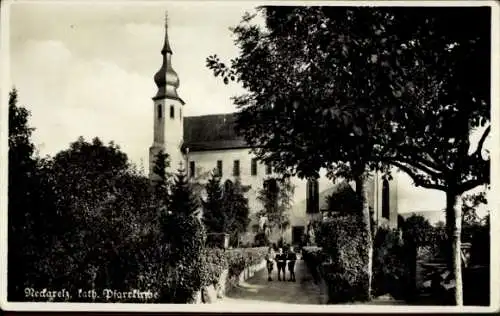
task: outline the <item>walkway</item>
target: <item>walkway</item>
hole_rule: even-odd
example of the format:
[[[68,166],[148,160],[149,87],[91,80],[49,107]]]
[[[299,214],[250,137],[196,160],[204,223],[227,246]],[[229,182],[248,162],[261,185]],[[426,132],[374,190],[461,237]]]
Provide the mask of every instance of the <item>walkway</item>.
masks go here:
[[[267,281],[267,270],[265,269],[258,272],[251,278],[236,288],[230,290],[226,297],[220,303],[243,303],[247,304],[252,303],[272,302],[284,304],[321,304],[321,297],[319,285],[315,284],[305,265],[303,260],[298,260],[296,264],[296,282],[284,281],[277,281],[277,271],[276,266],[273,272],[272,281]],[[286,270],[288,280],[288,272]]]

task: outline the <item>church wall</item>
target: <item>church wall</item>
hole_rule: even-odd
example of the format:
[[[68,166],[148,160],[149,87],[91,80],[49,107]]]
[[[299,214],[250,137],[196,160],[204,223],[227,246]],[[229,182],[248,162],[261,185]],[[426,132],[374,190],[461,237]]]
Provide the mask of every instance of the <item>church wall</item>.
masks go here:
[[[231,149],[229,150],[199,151],[200,152],[188,152],[187,159],[188,166],[191,161],[195,161],[195,169],[196,171],[195,180],[203,183],[208,180],[211,171],[213,171],[217,166],[217,161],[221,159],[223,163],[222,182],[226,181],[228,179],[234,181],[235,177],[233,175],[233,163],[236,159],[240,161],[240,180],[243,185],[247,186],[251,186],[251,190],[246,194],[249,201],[249,206],[252,213],[257,212],[261,207],[256,198],[258,189],[262,187],[264,178],[265,166],[261,164],[258,164],[257,171],[257,176],[251,176],[251,156],[248,149]]]
[[[223,160],[223,172],[222,181],[229,179],[234,181],[233,170],[233,164],[234,160],[240,160],[240,180],[242,184],[251,187],[247,194],[252,221],[249,226],[249,232],[246,242],[253,242],[254,231],[252,226],[258,224],[258,219],[253,215],[263,208],[262,204],[257,200],[258,192],[262,189],[264,180],[272,176],[278,176],[274,172],[270,175],[266,175],[266,166],[258,162],[257,169],[257,175],[251,175],[251,161],[253,156],[248,149],[230,149],[228,150],[199,151],[187,153],[186,161],[188,168],[191,161],[195,161],[195,167],[196,173],[194,180],[203,184],[209,178],[209,174],[217,165],[218,160]],[[310,215],[306,214],[307,180],[296,177],[292,177],[291,181],[294,186],[293,203],[289,214],[290,222],[290,226],[284,233],[284,238],[287,242],[291,242],[292,238],[292,226],[307,226],[311,218]],[[332,182],[325,177],[326,172],[322,172],[322,177],[318,180],[320,192],[332,185]],[[272,241],[277,241],[279,237],[277,233],[270,237]]]

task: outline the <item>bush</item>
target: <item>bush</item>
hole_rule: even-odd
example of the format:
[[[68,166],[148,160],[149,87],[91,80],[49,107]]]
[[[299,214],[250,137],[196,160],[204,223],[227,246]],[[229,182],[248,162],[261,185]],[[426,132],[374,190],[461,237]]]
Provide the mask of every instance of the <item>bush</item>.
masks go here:
[[[256,234],[254,238],[254,246],[257,247],[262,247],[269,246],[270,242],[267,236],[264,232],[260,232]]]
[[[463,289],[464,301],[464,305],[485,306],[490,306],[490,271],[489,266],[485,266],[481,267],[475,266],[477,267],[470,267],[463,270],[463,279],[464,285]]]
[[[318,283],[321,279],[319,271],[320,264],[324,261],[325,257],[320,247],[314,247],[311,246],[307,247],[302,247],[302,257],[307,267],[313,278],[315,283]]]
[[[225,245],[226,236],[228,236],[224,233],[208,233],[210,234],[207,234],[206,244],[205,242],[206,247],[215,248],[226,248]]]
[[[472,238],[471,247],[471,254],[470,263],[473,265],[488,265],[489,267],[490,261],[490,239],[491,241],[490,233],[490,229],[489,225],[487,226],[481,226],[477,227]]]
[[[409,267],[406,260],[407,255],[398,230],[390,230],[383,228],[379,228],[374,239],[373,256],[373,269],[372,290],[374,295],[378,296],[390,293],[394,298],[398,299],[403,297],[409,277]]]
[[[369,236],[359,215],[348,215],[335,217],[326,222],[322,223],[319,244],[331,263],[320,265],[320,271],[328,286],[330,303],[335,303],[369,299],[368,294],[368,289],[369,275],[367,270],[369,249],[368,244]]]
[[[225,268],[226,269],[228,267],[228,263],[225,251],[221,249],[211,248],[213,249],[204,249],[202,255],[202,269],[199,271],[202,276],[202,285],[204,286],[215,285],[219,282],[219,278]]]
[[[168,217],[165,232],[165,237],[170,249],[170,255],[168,259],[169,269],[169,281],[163,302],[174,303],[188,303],[196,292],[201,288],[203,280],[201,272],[203,264],[205,233],[203,226],[200,220],[194,216],[179,214],[175,214]]]
[[[231,286],[237,285],[239,275],[248,267],[261,263],[267,253],[267,248],[241,248],[228,250],[213,248],[206,248],[201,251],[201,264],[197,272],[200,277],[200,286],[197,290],[201,289],[202,286],[207,286],[214,285],[216,289],[220,286],[220,276],[225,269],[228,269],[228,273],[227,278],[224,282],[227,289]],[[169,286],[175,285],[170,281]],[[170,277],[176,277],[174,274]]]
[[[229,271],[228,276],[228,280],[230,285],[234,285],[238,282],[237,278],[244,270],[246,268],[252,265],[258,264],[264,260],[267,253],[267,247],[261,247],[257,248],[253,248],[237,249],[227,250],[226,253],[228,264]]]

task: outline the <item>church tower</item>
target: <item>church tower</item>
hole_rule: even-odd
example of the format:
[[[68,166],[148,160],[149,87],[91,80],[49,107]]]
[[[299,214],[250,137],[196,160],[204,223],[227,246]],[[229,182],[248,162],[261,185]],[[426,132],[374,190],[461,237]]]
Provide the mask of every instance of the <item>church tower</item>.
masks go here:
[[[154,128],[154,138],[153,143],[149,150],[149,176],[152,181],[156,177],[153,171],[157,155],[161,151],[168,154],[170,158],[170,171],[175,172],[184,161],[181,151],[183,136],[183,113],[182,109],[185,103],[179,96],[177,92],[179,85],[179,78],[172,66],[172,52],[168,37],[168,21],[166,16],[165,21],[165,35],[163,47],[161,51],[162,59],[162,66],[154,76],[154,80],[158,90],[156,94],[153,98]]]

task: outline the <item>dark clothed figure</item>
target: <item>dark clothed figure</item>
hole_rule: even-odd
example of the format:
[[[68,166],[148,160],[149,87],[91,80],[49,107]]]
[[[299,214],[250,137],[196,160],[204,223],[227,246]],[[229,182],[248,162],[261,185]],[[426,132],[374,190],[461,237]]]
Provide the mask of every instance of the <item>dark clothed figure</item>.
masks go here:
[[[286,259],[286,255],[284,254],[282,249],[280,247],[279,252],[276,256],[277,265],[278,271],[278,281],[281,281],[281,274],[282,272],[283,280],[284,282],[285,280],[285,273]]]
[[[295,273],[294,268],[295,270],[295,264],[297,259],[297,255],[291,248],[287,255],[288,264],[288,268],[290,275],[290,279],[288,280],[294,282],[296,281],[295,277]]]

